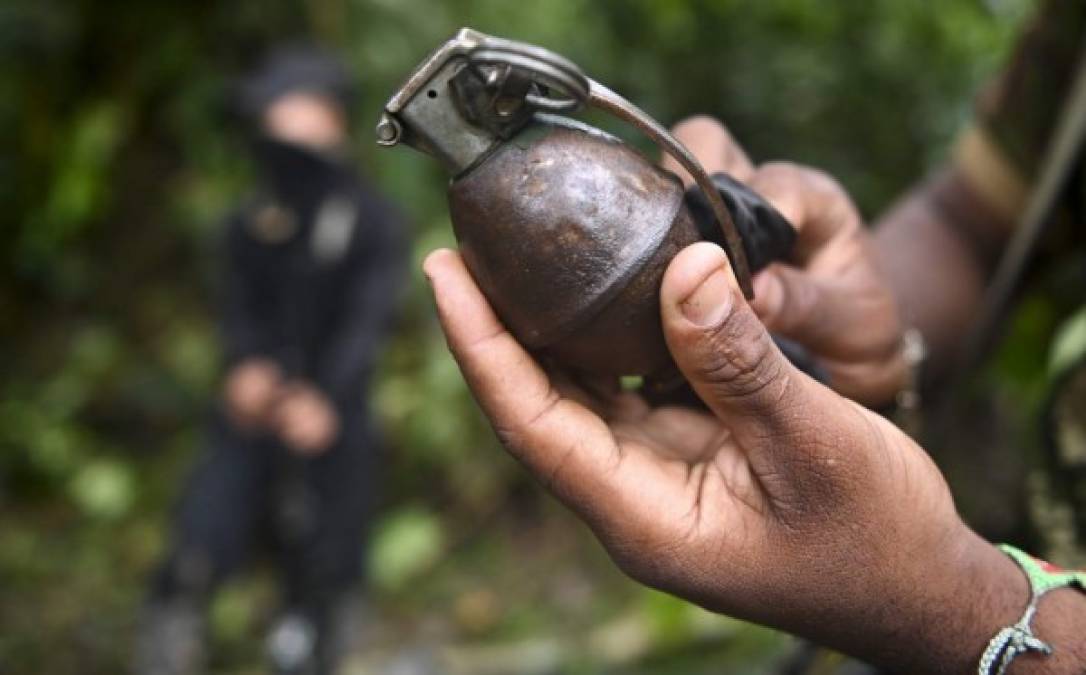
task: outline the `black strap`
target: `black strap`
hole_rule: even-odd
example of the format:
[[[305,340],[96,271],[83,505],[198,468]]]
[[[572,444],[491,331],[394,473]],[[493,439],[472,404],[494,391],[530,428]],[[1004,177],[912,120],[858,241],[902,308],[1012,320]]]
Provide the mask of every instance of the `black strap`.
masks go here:
[[[795,229],[781,214],[762,197],[748,187],[723,173],[716,173],[711,178],[730,213],[740,235],[751,273],[756,273],[773,262],[785,260],[789,258],[797,236]],[[714,217],[707,200],[699,188],[693,187],[686,191],[685,201],[703,238],[724,247],[724,235]]]

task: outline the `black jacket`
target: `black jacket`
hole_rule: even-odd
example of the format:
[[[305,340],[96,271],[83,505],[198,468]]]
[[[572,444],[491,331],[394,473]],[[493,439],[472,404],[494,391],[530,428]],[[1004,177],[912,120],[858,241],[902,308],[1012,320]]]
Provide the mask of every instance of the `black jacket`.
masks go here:
[[[404,260],[403,222],[389,203],[348,170],[339,165],[282,144],[271,144],[263,150],[272,155],[265,192],[229,219],[226,227],[222,319],[227,366],[249,357],[263,356],[276,362],[288,376],[309,379],[334,400],[337,406],[357,408],[375,365],[380,343],[389,326],[399,294]]]

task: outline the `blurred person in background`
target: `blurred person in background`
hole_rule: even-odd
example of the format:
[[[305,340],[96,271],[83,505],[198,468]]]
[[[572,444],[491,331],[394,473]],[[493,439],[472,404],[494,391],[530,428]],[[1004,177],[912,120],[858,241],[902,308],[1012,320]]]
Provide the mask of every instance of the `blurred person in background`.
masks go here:
[[[933,375],[946,374],[969,343],[975,325],[992,330],[1003,304],[1022,283],[1047,292],[1064,313],[1064,329],[1055,331],[1044,427],[1050,447],[1048,486],[1064,517],[1051,550],[1063,564],[1082,565],[1086,518],[1086,185],[1082,154],[1086,143],[1086,3],[1045,2],[1005,72],[979,97],[976,123],[963,136],[949,165],[913,190],[879,221],[871,237],[845,189],[824,173],[789,163],[754,164],[720,124],[703,117],[675,129],[710,173],[723,170],[765,196],[799,229],[795,264],[772,266],[755,279],[756,297],[749,306],[736,287],[724,252],[709,243],[694,244],[671,261],[661,289],[661,318],[670,350],[706,410],[650,406],[635,394],[545,371],[500,324],[455,251],[436,251],[424,263],[450,347],[483,410],[508,450],[588,523],[618,564],[636,579],[723,613],[790,631],[897,673],[1086,673],[1086,575],[1061,571],[1014,549],[998,549],[976,534],[959,516],[944,478],[925,452],[884,418],[853,402],[879,407],[915,394],[917,355],[909,346],[907,326],[924,337]],[[836,393],[793,368],[769,339],[770,330],[800,342],[820,358]],[[996,499],[1013,500],[1019,495],[988,483]],[[966,457],[979,476],[988,456]]]
[[[222,322],[226,369],[221,396],[207,428],[207,449],[183,494],[177,510],[172,551],[154,578],[137,648],[137,671],[142,675],[202,672],[205,662],[206,607],[217,587],[246,563],[257,544],[271,544],[282,578],[283,608],[265,643],[275,673],[331,673],[345,648],[354,587],[362,572],[364,535],[371,514],[380,441],[365,396],[398,293],[403,256],[399,215],[349,164],[348,121],[353,94],[349,73],[335,58],[317,48],[298,46],[275,51],[238,89],[238,106],[250,133],[259,179],[257,191],[225,224]]]

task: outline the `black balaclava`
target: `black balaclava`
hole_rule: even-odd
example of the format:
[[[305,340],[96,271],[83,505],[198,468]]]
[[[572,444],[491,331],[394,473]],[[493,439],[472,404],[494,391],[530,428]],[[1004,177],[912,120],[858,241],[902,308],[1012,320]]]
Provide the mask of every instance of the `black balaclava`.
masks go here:
[[[251,146],[263,181],[274,196],[300,212],[313,208],[330,192],[347,188],[354,176],[344,160],[346,154],[342,147],[321,151],[269,137],[263,130],[263,114],[272,103],[290,93],[308,93],[326,97],[341,108],[345,116],[349,115],[356,93],[350,75],[343,63],[327,51],[312,45],[293,45],[273,50],[252,74],[238,84],[235,106],[251,132]]]

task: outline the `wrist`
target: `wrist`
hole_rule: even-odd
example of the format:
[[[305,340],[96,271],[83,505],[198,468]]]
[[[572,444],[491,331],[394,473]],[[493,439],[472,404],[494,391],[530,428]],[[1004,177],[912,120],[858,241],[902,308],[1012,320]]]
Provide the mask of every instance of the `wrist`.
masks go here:
[[[1019,656],[1008,670],[1008,675],[1056,675],[1069,674],[1080,675],[1086,671],[1086,594],[1074,588],[1061,588],[1045,594],[1039,602],[1036,616],[1033,621],[1033,633],[1053,648],[1053,654],[1046,656],[1030,653]]]
[[[851,633],[852,645],[839,645],[846,652],[893,672],[975,675],[980,658],[989,641],[1000,629],[1017,621],[1030,600],[1029,583],[1011,559],[960,523],[943,537],[941,546],[927,546],[928,555],[912,554],[885,570],[887,585],[866,600],[878,605]]]
[[[859,594],[847,593],[836,596],[846,604],[840,612],[827,611],[816,625],[794,627],[798,633],[891,672],[976,675],[980,658],[989,641],[1002,628],[1019,620],[1030,599],[1030,590],[1026,578],[1011,559],[959,522],[923,545],[910,546],[910,551],[878,565],[878,575],[856,588]]]
[[[948,555],[942,565],[928,571],[927,593],[920,593],[917,622],[913,626],[917,639],[913,644],[927,646],[915,655],[908,672],[931,672],[975,675],[981,655],[992,637],[1003,628],[1019,620],[1030,600],[1029,583],[1017,565],[997,548],[963,525],[956,545],[948,546]]]
[[[909,671],[976,674],[982,653],[996,634],[1021,620],[1032,597],[1031,586],[1022,568],[1001,550],[968,531],[968,540],[959,556],[960,563],[950,569],[957,571],[945,576],[947,584],[935,584],[925,603],[948,608],[943,616],[925,621],[920,644],[931,645],[931,661],[917,661]],[[1008,675],[1045,675],[1082,674],[1086,671],[1086,594],[1076,589],[1065,587],[1050,591],[1041,597],[1031,624],[1033,634],[1054,649],[1050,656],[1030,651],[1018,656],[1007,671]]]
[[[1009,675],[1032,675],[1036,674],[1057,675],[1064,673],[1079,675],[1086,671],[1086,594],[1074,588],[1062,588],[1052,591],[1039,600],[1037,615],[1033,621],[1035,634],[1052,646],[1052,653],[1047,657],[1037,654],[1022,654],[1011,666]]]

